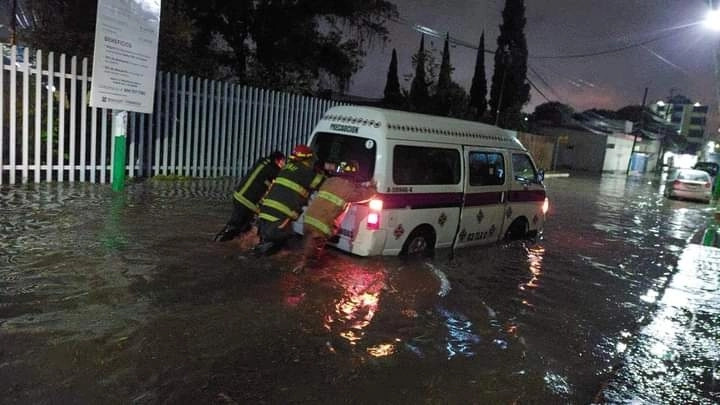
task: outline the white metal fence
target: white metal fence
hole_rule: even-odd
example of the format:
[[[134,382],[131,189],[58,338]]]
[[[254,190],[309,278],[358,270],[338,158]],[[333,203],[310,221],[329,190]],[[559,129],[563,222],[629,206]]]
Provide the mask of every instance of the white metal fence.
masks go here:
[[[326,110],[338,102],[158,71],[156,81],[154,114],[130,113],[128,121],[126,174],[131,177],[166,175],[201,177],[239,176],[257,159],[273,150],[289,151],[294,144],[305,142],[312,128]],[[0,45],[0,184],[59,181],[110,182],[112,165],[111,110],[88,107],[91,78],[87,60],[64,56]]]

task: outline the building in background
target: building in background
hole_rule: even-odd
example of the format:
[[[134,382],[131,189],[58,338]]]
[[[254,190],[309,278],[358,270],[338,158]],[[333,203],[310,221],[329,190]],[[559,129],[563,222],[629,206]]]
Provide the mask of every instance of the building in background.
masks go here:
[[[694,154],[702,151],[703,147],[710,139],[710,135],[706,129],[709,107],[698,102],[693,102],[685,96],[679,95],[675,95],[666,101],[660,100],[655,103],[650,105],[650,109],[667,123],[671,125],[679,135],[685,138],[687,142],[687,148],[686,152]]]

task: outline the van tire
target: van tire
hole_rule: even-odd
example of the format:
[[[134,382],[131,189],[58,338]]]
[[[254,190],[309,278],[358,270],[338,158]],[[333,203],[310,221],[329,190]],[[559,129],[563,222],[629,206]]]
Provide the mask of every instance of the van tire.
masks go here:
[[[400,255],[402,256],[417,257],[432,257],[434,254],[434,249],[436,238],[434,230],[429,226],[425,225],[417,228],[412,231],[404,242]]]
[[[528,234],[529,226],[528,221],[524,218],[516,218],[507,230],[505,236],[506,241],[520,240],[526,238]]]

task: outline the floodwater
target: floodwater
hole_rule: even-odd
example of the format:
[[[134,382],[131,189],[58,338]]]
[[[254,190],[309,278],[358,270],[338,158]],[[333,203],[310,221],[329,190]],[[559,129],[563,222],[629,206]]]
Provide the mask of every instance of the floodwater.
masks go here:
[[[210,242],[230,213],[229,180],[149,181],[132,184],[122,193],[114,194],[107,185],[69,184],[32,185],[0,188],[0,403],[67,403],[263,403],[436,404],[503,403],[717,403],[720,399],[720,313],[719,276],[720,250],[691,243],[713,214],[708,205],[663,199],[659,177],[547,178],[551,207],[543,241],[515,242],[458,251],[452,261],[447,251],[428,261],[393,258],[357,258],[330,249],[322,267],[297,276],[289,272],[299,256],[299,243],[269,259],[256,259],[246,253],[253,237],[226,243]]]

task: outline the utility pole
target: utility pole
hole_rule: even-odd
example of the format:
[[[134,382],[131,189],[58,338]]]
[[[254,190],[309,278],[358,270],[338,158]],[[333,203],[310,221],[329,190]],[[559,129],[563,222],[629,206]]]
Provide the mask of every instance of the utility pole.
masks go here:
[[[504,91],[505,91],[505,85],[507,73],[509,66],[509,61],[510,59],[509,54],[509,50],[503,49],[503,55],[504,65],[502,78],[500,92],[498,99],[498,103],[495,120],[495,126],[499,126],[499,119],[502,107]]]
[[[10,23],[9,30],[10,28],[10,42],[11,46],[15,46],[16,42],[17,16],[16,18],[17,12],[17,0],[12,0],[12,3],[9,23]]]
[[[643,128],[644,118],[644,111],[647,99],[648,90],[647,86],[644,90],[644,93],[641,106],[638,127],[638,131],[641,132]],[[632,146],[630,156],[626,173],[627,176],[631,170],[632,160],[637,142],[638,135],[635,133]]]

